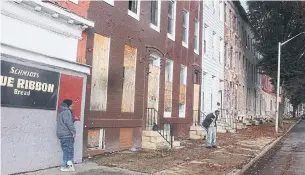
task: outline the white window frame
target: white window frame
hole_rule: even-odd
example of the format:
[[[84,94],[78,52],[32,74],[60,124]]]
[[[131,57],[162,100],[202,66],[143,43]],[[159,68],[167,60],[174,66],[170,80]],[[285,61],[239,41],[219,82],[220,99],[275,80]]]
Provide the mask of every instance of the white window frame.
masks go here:
[[[160,23],[161,17],[160,19],[161,9],[161,0],[157,0],[158,4],[158,22],[157,26],[151,23],[150,24],[150,28],[151,28],[156,31],[160,33]]]
[[[103,128],[100,129],[99,145],[99,149],[100,149],[104,150],[105,148],[105,129]]]
[[[208,50],[208,44],[209,30],[208,32],[209,28],[208,30],[208,25],[204,24],[204,31],[203,36],[204,34],[203,38],[204,36],[203,45],[203,52],[206,56],[208,52],[207,48]]]
[[[132,11],[128,9],[128,15],[134,18],[139,21],[140,17],[140,0],[137,0],[137,13],[135,13]]]
[[[197,47],[197,48],[196,50],[194,45],[194,51],[198,56],[199,54],[199,46],[200,46],[199,42],[200,36],[199,37],[200,33],[200,24],[198,20],[196,18],[195,23],[194,38],[197,37],[197,41],[198,42],[194,43]],[[196,29],[197,27],[197,32],[196,33]],[[197,23],[197,26],[196,25]]]
[[[213,59],[216,59],[215,55],[216,47],[217,49],[216,44],[216,33],[214,30],[213,32],[212,35],[213,33],[212,38],[212,55]]]
[[[185,118],[185,108],[186,104],[183,104],[179,103],[179,118]],[[181,107],[183,108],[181,112],[180,106],[183,106]]]
[[[167,77],[166,79],[167,76],[165,71],[165,82],[166,81],[173,82],[173,61],[169,59],[166,59],[166,64],[165,62],[166,66],[165,64],[165,70],[166,72],[166,67],[167,63],[170,63],[170,71],[169,69],[170,73],[169,71],[170,77],[167,81]]]
[[[176,3],[177,5],[176,0],[170,0],[168,1],[169,3],[173,2],[173,9],[174,7],[173,12],[173,27],[172,25],[173,29],[172,34],[168,33],[167,32],[167,37],[172,40],[175,41],[175,36],[176,22]]]
[[[78,4],[79,2],[79,0],[68,0],[71,2],[75,4]]]
[[[186,13],[187,17],[186,21],[187,19],[186,24],[186,42],[182,40],[182,46],[185,46],[183,47],[188,48],[188,41],[189,37],[188,39],[189,33],[189,11],[188,11],[185,9],[183,9],[183,12],[188,12]],[[182,22],[182,27],[184,27],[183,24]],[[183,19],[183,16],[182,17]],[[183,33],[182,34],[183,36]]]
[[[103,1],[112,6],[114,6],[114,0],[103,0]]]
[[[180,77],[181,79],[181,71],[183,68],[183,75],[184,73],[183,78],[184,78],[182,84],[186,85],[187,83],[187,67],[185,65],[181,64],[180,69]],[[180,79],[180,84],[181,84],[181,80]]]
[[[224,22],[224,12],[225,14],[224,8],[224,4],[222,0],[220,0],[219,3],[219,18],[221,22]]]
[[[152,61],[152,65],[155,66],[160,67],[160,57],[157,56],[152,54],[151,56],[150,54],[149,60]]]
[[[219,55],[220,59],[219,61],[222,65],[224,62],[224,39],[220,37],[220,41],[219,39],[220,45],[220,49],[219,47],[220,51],[220,57]]]

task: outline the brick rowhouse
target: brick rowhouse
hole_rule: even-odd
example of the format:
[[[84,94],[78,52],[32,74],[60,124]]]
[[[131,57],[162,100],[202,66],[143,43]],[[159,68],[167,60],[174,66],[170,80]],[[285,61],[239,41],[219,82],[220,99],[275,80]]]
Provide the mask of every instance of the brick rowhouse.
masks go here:
[[[138,16],[130,12],[131,5],[129,1],[91,1],[88,12],[88,18],[96,22],[95,28],[89,32],[87,43],[87,64],[92,65],[92,73],[87,82],[84,143],[85,147],[97,148],[107,152],[121,150],[141,146],[141,140],[142,130],[145,130],[146,116],[146,109],[149,103],[154,103],[154,108],[172,124],[175,137],[188,137],[193,114],[194,83],[200,85],[201,59],[201,28],[199,26],[198,53],[194,53],[194,46],[195,20],[202,24],[202,15],[200,9],[202,2],[194,1],[175,1],[174,22],[174,37],[168,37],[168,5],[170,1],[156,1],[155,8],[160,10],[156,27],[151,25],[151,1],[140,1],[136,6],[140,9],[136,12]],[[182,46],[183,11],[188,12],[187,33],[187,46]],[[180,72],[185,65],[187,74],[185,85],[185,92],[181,94]],[[172,76],[169,81],[165,76],[165,66],[172,63]],[[160,69],[148,69],[148,64],[158,64],[158,59],[152,61],[151,57],[159,57]],[[179,114],[179,107],[185,105],[185,110],[183,114]],[[154,90],[151,85],[159,89],[155,95],[149,96]],[[165,112],[165,100],[168,101],[169,112]],[[164,93],[170,86],[169,97]],[[171,82],[169,86],[166,86],[167,82]],[[157,80],[154,85],[150,84]]]

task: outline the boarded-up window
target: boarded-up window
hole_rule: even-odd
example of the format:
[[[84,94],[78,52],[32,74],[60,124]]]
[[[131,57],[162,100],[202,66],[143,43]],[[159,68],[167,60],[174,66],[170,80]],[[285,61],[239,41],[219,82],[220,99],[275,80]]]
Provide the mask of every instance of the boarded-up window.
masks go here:
[[[185,117],[185,112],[186,96],[186,91],[187,75],[187,67],[183,65],[181,65],[180,74],[180,86],[179,103],[179,117]]]
[[[105,37],[101,35],[95,34],[94,37],[94,42],[92,72],[91,93],[91,97],[90,108],[91,110],[95,110],[106,111],[107,105],[107,98],[108,78],[109,58],[110,42],[110,38]]]
[[[123,89],[122,100],[121,111],[124,112],[134,112],[135,91],[135,87],[136,67],[136,60],[137,52],[136,48],[135,48],[125,45],[124,55],[123,80]]]
[[[87,146],[90,150],[90,148],[105,149],[105,130],[103,129],[89,129],[88,132],[88,142]]]
[[[166,60],[165,69],[165,84],[164,101],[164,116],[166,117],[170,117],[172,109],[172,91],[173,69],[173,61],[169,60]]]
[[[120,128],[120,149],[128,149],[132,147],[133,139],[133,128]]]

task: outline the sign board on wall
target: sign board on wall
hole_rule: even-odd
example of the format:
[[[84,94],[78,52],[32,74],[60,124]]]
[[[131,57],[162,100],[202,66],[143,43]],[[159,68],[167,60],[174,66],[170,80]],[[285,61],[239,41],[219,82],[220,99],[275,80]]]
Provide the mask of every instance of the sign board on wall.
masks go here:
[[[56,108],[57,97],[58,91],[59,73],[40,69],[35,68],[5,61],[1,60],[1,75],[0,79],[1,87],[1,106],[15,107],[24,108],[29,108],[42,109],[55,110]]]

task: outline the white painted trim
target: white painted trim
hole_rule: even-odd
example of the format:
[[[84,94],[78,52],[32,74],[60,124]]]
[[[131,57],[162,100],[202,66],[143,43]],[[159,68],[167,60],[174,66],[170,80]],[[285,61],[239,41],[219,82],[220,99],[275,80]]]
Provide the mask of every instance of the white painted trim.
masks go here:
[[[61,15],[65,17],[73,20],[79,22],[77,23],[82,23],[90,27],[94,27],[94,22],[86,19],[68,11],[53,4],[48,3],[41,1],[22,1],[22,3],[27,4],[33,4],[34,2],[34,6],[38,6],[37,5],[42,7],[42,10],[47,9],[48,11],[52,11],[53,15],[55,13],[61,14],[58,16],[62,16]],[[13,1],[12,3],[14,3]]]
[[[185,116],[186,110],[185,112],[186,108],[186,104],[182,104],[184,109],[183,108],[183,112],[180,112],[180,102],[179,104],[179,118],[185,118]]]
[[[160,18],[161,14],[161,0],[158,0],[158,22],[157,26],[151,23],[150,24],[150,28],[151,28],[156,31],[160,33],[160,24],[161,16]]]
[[[78,4],[79,0],[68,0],[75,4]]]
[[[170,118],[171,116],[171,112],[164,112],[164,117],[166,118]]]
[[[150,23],[150,28],[151,28],[156,31],[160,33],[160,25],[159,27],[154,25],[155,24]]]
[[[187,32],[186,33],[186,42],[182,41],[182,46],[185,46],[183,47],[188,48],[189,38],[189,18],[190,14],[189,16],[189,11],[188,11],[185,9],[182,10],[187,12],[187,22],[186,26],[187,24],[186,28]]]
[[[196,27],[196,23],[198,23],[197,27],[198,27],[197,33],[198,39],[196,44],[198,45],[196,50],[195,48],[194,51],[198,56],[199,54],[200,40],[200,23],[197,19],[195,22],[195,27]],[[194,29],[196,30],[196,28]]]
[[[173,33],[172,34],[168,33],[167,32],[167,37],[173,41],[175,41],[176,26],[176,4],[177,4],[176,0],[171,0],[168,2],[173,1],[174,3],[174,11],[173,26]]]
[[[105,129],[101,128],[100,130],[99,145],[99,149],[100,149],[104,150],[105,148]],[[104,148],[103,146],[104,144]]]
[[[139,21],[140,19],[140,0],[138,0],[137,3],[137,13],[135,13],[132,11],[128,9],[128,15],[134,18]]]
[[[112,6],[114,6],[114,0],[103,0],[103,1]]]
[[[8,11],[4,9],[1,9],[1,14],[8,17],[21,21],[34,26],[47,30],[55,33],[69,37],[71,37],[80,40],[82,39],[82,37],[77,35],[76,33],[71,30],[68,32],[64,31],[66,30],[59,29],[45,23],[40,22],[37,20],[30,19],[24,16],[22,16],[19,14],[13,13]]]
[[[4,44],[1,44],[1,54],[4,54],[12,56],[15,58],[19,58],[24,59],[42,64],[43,65],[47,65],[52,67],[52,66],[73,71],[83,73],[89,75],[90,75],[90,66],[73,62],[68,61],[60,58],[56,58],[45,55],[38,53],[30,51]]]

